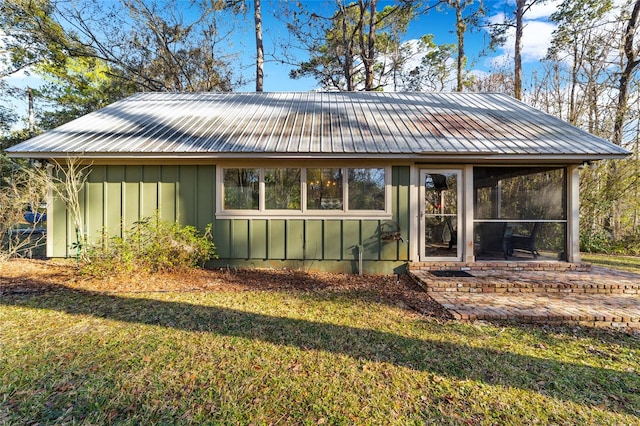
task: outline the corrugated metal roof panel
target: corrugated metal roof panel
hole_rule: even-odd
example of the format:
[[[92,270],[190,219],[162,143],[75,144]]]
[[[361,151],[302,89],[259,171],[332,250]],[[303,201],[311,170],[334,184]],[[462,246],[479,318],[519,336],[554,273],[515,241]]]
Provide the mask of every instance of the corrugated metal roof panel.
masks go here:
[[[615,158],[629,153],[625,150],[505,95],[466,93],[371,93],[310,92],[300,93],[141,93],[122,100],[8,149],[17,156],[48,152],[52,155],[87,154],[110,154],[116,156],[142,154],[201,154],[214,156],[221,154],[335,154],[351,156],[366,155],[408,155],[442,153],[552,156],[570,156],[591,155]]]

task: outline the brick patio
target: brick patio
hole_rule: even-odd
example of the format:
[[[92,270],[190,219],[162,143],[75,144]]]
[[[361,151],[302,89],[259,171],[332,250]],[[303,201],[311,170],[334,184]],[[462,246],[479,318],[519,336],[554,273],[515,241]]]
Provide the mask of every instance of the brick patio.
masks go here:
[[[440,304],[456,319],[467,320],[507,320],[530,323],[575,324],[594,327],[631,328],[640,331],[640,275],[596,267],[566,267],[562,271],[554,270],[559,263],[537,266],[532,263],[525,267],[514,264],[505,269],[476,268],[443,266],[419,264],[410,265],[409,274]],[[467,271],[473,277],[437,277],[430,271],[451,269]]]

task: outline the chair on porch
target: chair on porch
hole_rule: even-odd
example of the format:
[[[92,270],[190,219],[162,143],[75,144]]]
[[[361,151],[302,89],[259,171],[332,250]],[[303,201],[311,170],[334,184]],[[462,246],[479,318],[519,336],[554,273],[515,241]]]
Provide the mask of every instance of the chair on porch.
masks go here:
[[[511,235],[509,250],[512,254],[513,250],[521,250],[526,251],[531,253],[534,259],[535,259],[540,255],[536,247],[535,240],[536,236],[539,231],[542,224],[540,222],[536,222],[533,227],[532,231],[529,235],[525,235],[517,234]]]
[[[490,223],[480,223],[478,226],[478,232],[480,248],[479,251],[482,254],[489,252],[497,252],[502,254],[505,260],[508,258],[510,246],[511,248],[509,230],[506,222],[492,222]]]

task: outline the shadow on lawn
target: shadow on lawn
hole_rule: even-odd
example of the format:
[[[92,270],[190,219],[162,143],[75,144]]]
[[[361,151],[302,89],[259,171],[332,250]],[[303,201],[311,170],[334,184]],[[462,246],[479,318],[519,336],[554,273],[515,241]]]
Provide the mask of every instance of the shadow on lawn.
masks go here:
[[[74,315],[85,315],[126,322],[161,326],[190,331],[205,332],[257,340],[274,344],[292,346],[308,350],[317,350],[346,355],[365,361],[386,362],[399,366],[461,380],[472,380],[492,385],[511,387],[538,392],[547,396],[590,406],[607,406],[615,411],[623,412],[640,417],[637,394],[640,388],[640,376],[635,372],[624,372],[489,349],[473,347],[445,342],[404,337],[386,332],[260,314],[224,308],[129,297],[49,286],[52,291],[37,294],[7,295],[0,298],[0,304],[43,309],[51,309]],[[612,399],[610,387],[613,382],[617,391]]]

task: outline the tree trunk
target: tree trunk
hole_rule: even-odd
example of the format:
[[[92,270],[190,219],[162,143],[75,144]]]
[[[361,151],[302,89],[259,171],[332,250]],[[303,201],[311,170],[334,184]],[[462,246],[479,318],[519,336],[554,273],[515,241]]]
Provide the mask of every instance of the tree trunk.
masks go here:
[[[456,11],[456,28],[458,44],[457,61],[457,84],[456,91],[462,92],[463,88],[463,78],[464,56],[464,34],[466,30],[466,26],[463,19],[462,14],[461,0],[456,0],[452,3]]]
[[[27,87],[28,97],[28,114],[29,134],[30,138],[35,136],[35,119],[34,102],[34,98],[33,91],[31,87]]]
[[[261,1],[262,0],[254,0],[254,14],[255,26],[256,48],[256,92],[263,92],[264,72],[264,53],[262,33]]]
[[[369,34],[368,40],[366,70],[366,84],[365,90],[369,91],[373,90],[374,74],[375,50],[375,45],[376,25],[377,19],[376,12],[377,0],[370,0]]]
[[[365,29],[364,18],[367,7],[367,2],[363,0],[358,1],[360,15],[358,32],[360,45],[360,55],[362,59],[365,73],[364,91],[373,91],[374,75],[375,50],[376,14],[376,10],[377,0],[370,0],[369,5],[369,16],[368,29]]]
[[[623,130],[624,120],[627,108],[629,83],[633,72],[640,62],[637,57],[638,53],[634,48],[634,36],[640,12],[640,0],[636,0],[630,17],[628,22],[623,41],[624,55],[626,59],[626,65],[620,74],[619,85],[619,92],[614,125],[613,139],[612,142],[620,146],[623,138]]]
[[[340,11],[342,20],[342,36],[343,46],[345,50],[344,54],[343,71],[346,82],[346,90],[350,92],[354,90],[353,79],[353,39],[348,35],[347,14],[345,5],[339,0],[337,0],[337,5]]]
[[[515,13],[516,23],[515,44],[514,53],[514,97],[520,101],[522,98],[522,60],[521,56],[523,29],[523,17],[525,10],[525,0],[516,0],[516,9]]]

